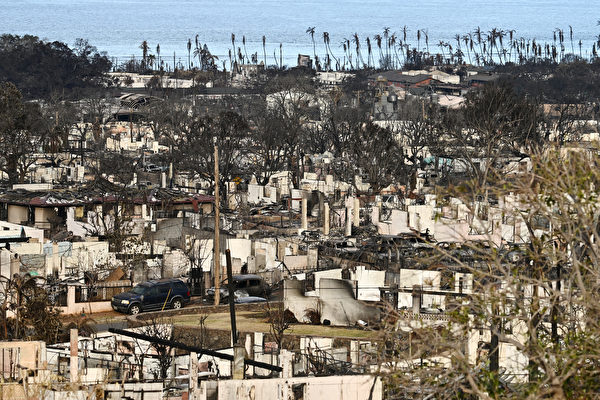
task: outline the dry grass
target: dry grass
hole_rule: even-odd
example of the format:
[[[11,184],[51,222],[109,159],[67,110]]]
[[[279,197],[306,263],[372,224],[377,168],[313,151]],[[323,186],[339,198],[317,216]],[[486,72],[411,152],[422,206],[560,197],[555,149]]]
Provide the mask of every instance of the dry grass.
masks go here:
[[[318,325],[296,324],[292,324],[285,334],[308,336],[336,337],[358,339],[371,339],[377,337],[377,332],[366,330]],[[236,318],[237,329],[242,332],[263,332],[268,333],[270,330],[270,326],[263,314],[252,311],[237,311]],[[230,330],[230,319],[228,313],[214,313],[209,315],[206,324],[207,328],[211,330]],[[173,323],[177,326],[190,327],[198,325],[198,316],[194,315],[180,315],[172,318]]]

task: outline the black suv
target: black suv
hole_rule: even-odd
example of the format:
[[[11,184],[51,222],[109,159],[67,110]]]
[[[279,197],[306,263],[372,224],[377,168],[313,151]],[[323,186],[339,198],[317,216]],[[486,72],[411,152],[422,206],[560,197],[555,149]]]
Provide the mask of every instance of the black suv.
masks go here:
[[[113,296],[111,304],[114,310],[131,314],[137,314],[142,311],[159,310],[169,307],[177,309],[182,307],[190,302],[190,291],[186,284],[179,279],[163,279],[161,280],[153,280],[142,283],[136,286],[130,291]]]

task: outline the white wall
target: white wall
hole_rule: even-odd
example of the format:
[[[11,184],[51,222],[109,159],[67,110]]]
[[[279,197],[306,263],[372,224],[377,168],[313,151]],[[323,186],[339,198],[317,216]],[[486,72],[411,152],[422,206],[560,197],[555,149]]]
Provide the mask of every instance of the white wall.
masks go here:
[[[320,400],[324,399],[349,400],[369,399],[376,400],[382,399],[382,384],[379,378],[368,375],[346,375],[342,376],[306,377],[237,380],[220,380],[218,384],[218,400],[225,400],[234,399],[238,400],[253,399],[284,399],[293,398],[292,387],[304,384],[304,400]],[[206,392],[204,380],[200,385]]]

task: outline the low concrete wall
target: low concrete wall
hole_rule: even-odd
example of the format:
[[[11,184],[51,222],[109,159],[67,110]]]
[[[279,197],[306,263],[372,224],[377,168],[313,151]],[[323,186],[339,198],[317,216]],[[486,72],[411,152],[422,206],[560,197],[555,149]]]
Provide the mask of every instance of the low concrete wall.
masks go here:
[[[75,297],[76,286],[68,286],[67,291],[67,306],[56,307],[65,315],[78,314],[83,312],[88,313],[98,313],[103,312],[112,311],[111,300],[102,301],[76,302],[76,295]]]
[[[237,380],[219,380],[217,399],[222,400],[236,399],[240,400],[251,399],[282,399],[295,398],[294,393],[302,392],[302,399],[307,400],[335,399],[342,400],[370,399],[375,400],[382,399],[383,393],[381,380],[377,377],[366,375],[346,375],[342,376],[308,377]],[[205,382],[201,383],[200,393],[209,392]],[[201,394],[199,399],[208,399]]]

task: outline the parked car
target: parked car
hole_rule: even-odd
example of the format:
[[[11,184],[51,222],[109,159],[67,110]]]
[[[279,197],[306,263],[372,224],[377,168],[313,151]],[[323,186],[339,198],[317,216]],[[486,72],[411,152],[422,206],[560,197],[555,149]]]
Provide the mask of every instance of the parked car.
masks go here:
[[[234,293],[240,291],[246,292],[248,296],[257,297],[268,298],[272,291],[271,287],[266,283],[262,277],[252,274],[245,274],[241,275],[234,275],[233,277]],[[227,281],[225,279],[220,286],[220,299],[223,300],[227,298],[229,294]],[[208,298],[214,298],[215,288],[213,287],[207,290],[206,294]]]
[[[190,302],[190,291],[186,284],[179,279],[164,279],[162,280],[152,280],[137,285],[130,291],[113,296],[111,303],[113,309],[120,312],[124,312],[135,315],[142,311],[159,310],[169,307],[175,309],[181,308]]]
[[[258,303],[267,301],[264,297],[256,296],[251,296],[244,290],[237,290],[234,294],[234,302],[237,304]]]

